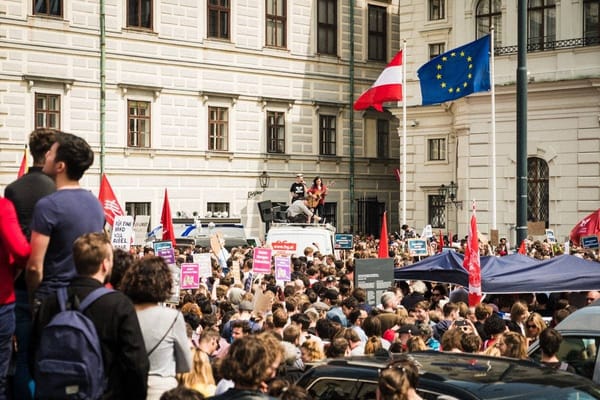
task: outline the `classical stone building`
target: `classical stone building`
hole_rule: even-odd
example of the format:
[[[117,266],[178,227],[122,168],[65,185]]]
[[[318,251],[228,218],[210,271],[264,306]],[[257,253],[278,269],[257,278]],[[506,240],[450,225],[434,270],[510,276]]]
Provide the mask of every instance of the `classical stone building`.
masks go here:
[[[352,101],[368,88],[406,40],[407,170],[406,222],[419,230],[425,225],[465,235],[470,200],[476,199],[481,232],[491,230],[491,93],[484,92],[437,106],[422,106],[416,70],[432,57],[486,34],[491,23],[495,26],[495,73],[497,192],[497,228],[501,236],[514,237],[516,186],[516,86],[517,2],[508,0],[469,1],[249,0],[3,0],[0,7],[0,185],[15,179],[28,133],[36,126],[53,126],[85,137],[96,150],[97,161],[82,183],[97,193],[102,171],[107,175],[119,200],[131,214],[150,214],[154,225],[158,224],[164,189],[168,188],[172,212],[187,216],[215,214],[239,217],[253,237],[264,234],[256,203],[265,200],[286,203],[296,172],[303,172],[307,181],[318,175],[334,183],[327,198],[326,217],[342,231],[378,232],[381,211],[387,208],[391,232],[398,229],[402,218],[401,187],[394,174],[401,164],[402,108],[390,102],[385,113],[352,111]],[[543,0],[531,2],[529,17],[528,153],[530,158],[530,218],[552,229],[561,241],[578,219],[600,206],[600,61],[598,0],[561,1]],[[458,184],[454,203],[439,195],[439,185]],[[268,186],[261,189],[259,176],[265,171],[269,178]]]

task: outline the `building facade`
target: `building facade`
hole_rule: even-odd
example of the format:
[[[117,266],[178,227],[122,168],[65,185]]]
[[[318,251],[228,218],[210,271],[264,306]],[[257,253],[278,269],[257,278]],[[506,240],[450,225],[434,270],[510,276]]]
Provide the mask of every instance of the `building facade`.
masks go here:
[[[402,108],[390,103],[385,113],[353,111],[352,100],[369,87],[406,40],[407,164],[407,223],[419,229],[425,225],[465,235],[470,200],[476,199],[481,232],[491,230],[490,147],[491,93],[481,93],[438,106],[422,107],[416,69],[435,55],[478,38],[495,25],[497,228],[501,236],[514,236],[516,185],[515,149],[517,9],[514,1],[465,1],[223,0],[6,0],[0,4],[0,166],[0,186],[15,179],[28,133],[37,126],[55,127],[85,137],[96,150],[97,160],[82,183],[97,193],[102,171],[106,173],[121,204],[132,214],[149,214],[157,225],[166,187],[174,214],[240,217],[252,237],[264,234],[257,205],[262,199],[285,204],[296,173],[303,172],[308,182],[318,175],[331,184],[325,215],[341,231],[378,233],[381,212],[387,208],[392,232],[401,225],[401,191],[395,172],[400,168]],[[539,175],[531,177],[530,219],[543,222],[562,240],[580,217],[597,208],[600,198],[600,106],[598,88],[600,80],[598,1],[559,1],[530,1],[529,104],[528,147],[531,169]],[[439,196],[439,186],[457,183],[455,203]],[[265,171],[269,177],[267,188],[261,188],[259,176]]]

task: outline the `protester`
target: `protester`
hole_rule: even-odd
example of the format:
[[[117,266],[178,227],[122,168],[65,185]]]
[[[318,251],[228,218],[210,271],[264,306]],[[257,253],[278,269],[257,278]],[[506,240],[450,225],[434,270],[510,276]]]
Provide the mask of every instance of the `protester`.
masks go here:
[[[107,381],[106,391],[103,398],[108,399],[118,398],[131,399],[142,399],[146,397],[147,387],[147,377],[149,365],[140,325],[133,305],[130,299],[120,292],[115,291],[101,297],[90,305],[84,313],[93,323],[100,339],[104,369]],[[73,246],[73,258],[78,276],[74,278],[68,288],[68,298],[71,304],[79,304],[94,290],[101,287],[107,281],[112,269],[112,248],[110,242],[103,233],[91,233],[78,237]],[[33,333],[34,352],[40,350],[38,343],[43,329],[59,310],[56,293],[45,298],[42,302],[34,324]]]
[[[147,257],[138,261],[126,272],[121,284],[121,290],[133,301],[143,334],[144,342],[150,363],[148,382],[148,400],[158,400],[163,393],[177,386],[176,374],[190,371],[192,367],[192,356],[187,336],[183,315],[179,311],[160,305],[170,298],[173,284],[171,271],[164,260],[160,257]]]
[[[556,355],[559,349],[563,339],[561,334],[553,328],[546,328],[540,333],[539,342],[542,355],[541,356],[540,363],[543,365],[554,369],[566,371],[574,373],[576,372],[574,368],[566,362],[559,360]]]
[[[9,200],[0,197],[0,399],[10,398],[7,392],[7,378],[13,347],[12,338],[15,331],[15,306],[16,296],[13,282],[24,266],[31,250],[29,244],[18,223],[16,212],[14,206]]]
[[[79,182],[85,172],[94,162],[94,153],[87,142],[83,139],[74,135],[58,131],[55,136],[56,140],[46,155],[43,171],[55,180],[57,191],[39,200],[35,205],[31,225],[31,256],[27,264],[26,277],[27,287],[31,297],[36,299],[33,312],[41,300],[61,287],[66,287],[76,274],[71,247],[76,238],[86,233],[103,231],[105,222],[104,211],[98,199],[89,191],[81,187]]]
[[[515,358],[527,360],[528,358],[527,351],[528,347],[527,342],[525,336],[516,332],[510,331],[504,333],[498,340],[496,344],[500,351],[502,356]]]
[[[392,362],[380,372],[376,393],[376,400],[423,400],[417,393],[416,389],[418,385],[419,375],[417,366],[408,358],[402,358]]]

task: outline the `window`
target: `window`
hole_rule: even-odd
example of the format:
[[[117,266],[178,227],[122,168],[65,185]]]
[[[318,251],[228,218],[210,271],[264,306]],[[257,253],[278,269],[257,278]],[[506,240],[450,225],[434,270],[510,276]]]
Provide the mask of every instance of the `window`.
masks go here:
[[[210,212],[210,216],[215,217],[221,217],[225,218],[229,216],[230,204],[226,202],[208,202],[207,205],[207,217]]]
[[[502,28],[501,7],[501,0],[480,0],[477,5],[476,10],[476,30],[477,38],[480,38],[490,33],[491,26],[494,26],[495,31],[494,34],[494,48],[501,47]]]
[[[128,100],[128,147],[149,148],[151,144],[150,142],[151,134],[151,127],[150,102]]]
[[[445,0],[429,0],[429,5],[428,3],[429,11],[429,19],[430,21],[441,20],[445,19]]]
[[[125,202],[125,209],[126,215],[135,217],[139,215],[150,216],[151,214],[151,202]]]
[[[428,195],[428,213],[429,219],[428,223],[434,228],[445,228],[446,222],[446,206],[444,202],[445,199],[444,196],[438,195]]]
[[[386,61],[387,59],[386,51],[387,45],[387,11],[385,7],[369,5],[368,10],[368,57],[370,60],[381,61]]]
[[[434,44],[429,44],[429,59],[432,59],[444,53],[445,51],[445,44],[443,43],[432,43]]]
[[[231,12],[229,0],[208,0],[208,37],[222,39],[230,39],[230,14]]]
[[[336,155],[336,117],[329,115],[319,115],[319,133],[320,151],[320,155]]]
[[[389,120],[379,119],[377,121],[377,157],[381,159],[385,159],[389,158]]]
[[[266,0],[266,46],[282,47],[286,47],[286,27],[287,23],[286,14],[286,0]]]
[[[337,55],[337,0],[317,0],[317,48],[318,53],[321,54]]]
[[[585,45],[596,45],[600,43],[600,0],[584,0],[583,7],[584,29],[584,40]]]
[[[59,95],[36,93],[35,96],[35,128],[47,128],[60,129],[60,122],[61,116],[60,105],[61,99]]]
[[[128,4],[127,11],[127,27],[136,28],[148,29],[152,29],[153,27],[152,21],[153,17],[153,7],[152,0],[128,0],[127,3]]]
[[[62,0],[34,0],[33,7],[33,15],[41,15],[58,17],[62,17],[63,13],[63,4]]]
[[[435,138],[433,139],[428,139],[428,161],[442,161],[446,159],[446,138]]]
[[[223,107],[209,107],[209,111],[208,130],[209,134],[208,141],[208,150],[224,151],[228,151],[228,109]]]
[[[549,170],[548,165],[545,160],[536,157],[532,157],[528,159],[528,179],[527,188],[528,198],[527,202],[528,206],[528,210],[527,215],[528,221],[535,222],[545,221],[548,229],[549,219]]]
[[[283,112],[267,111],[267,153],[285,153],[285,115]]]
[[[528,0],[528,42],[530,50],[543,50],[546,48],[554,48],[554,42],[556,39],[556,17],[555,0]]]
[[[323,213],[322,218],[323,216],[323,220],[320,221],[320,223],[328,223],[334,226],[338,226],[337,223],[337,217],[336,219],[337,211],[337,203],[335,202],[328,202],[326,201],[324,205]]]

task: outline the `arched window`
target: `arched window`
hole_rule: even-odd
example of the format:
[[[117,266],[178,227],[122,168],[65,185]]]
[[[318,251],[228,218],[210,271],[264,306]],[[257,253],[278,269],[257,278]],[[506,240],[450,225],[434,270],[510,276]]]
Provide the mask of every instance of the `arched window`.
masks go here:
[[[528,0],[528,42],[530,51],[537,51],[547,49],[553,49],[556,38],[556,13],[555,0]]]
[[[494,35],[494,48],[501,47],[502,28],[501,7],[501,0],[479,0],[476,9],[476,25],[477,39],[490,33],[490,28],[493,24],[495,30]]]
[[[545,221],[547,229],[549,225],[549,168],[547,162],[541,158],[531,157],[528,160],[528,182],[527,186],[528,200],[528,210],[527,217],[528,221],[535,222]]]

